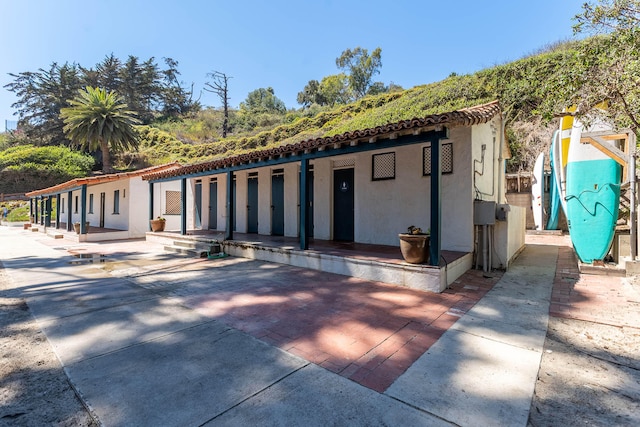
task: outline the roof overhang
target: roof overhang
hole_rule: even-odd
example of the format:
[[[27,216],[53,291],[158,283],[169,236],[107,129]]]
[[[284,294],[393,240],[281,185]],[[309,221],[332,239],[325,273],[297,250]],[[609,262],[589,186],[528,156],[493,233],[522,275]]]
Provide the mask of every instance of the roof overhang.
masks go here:
[[[73,179],[57,185],[43,189],[37,190],[30,192],[24,194],[28,197],[43,197],[55,195],[64,192],[68,192],[80,189],[83,185],[91,186],[111,182],[127,179],[144,175],[150,173],[159,173],[180,167],[179,163],[175,162],[173,163],[141,169],[136,171],[115,173],[111,174],[93,176]]]
[[[283,164],[304,160],[309,160],[358,152],[374,150],[422,142],[436,137],[445,139],[449,128],[461,126],[469,126],[488,122],[501,112],[498,101],[490,103],[455,111],[402,121],[390,124],[328,137],[312,139],[293,144],[289,144],[273,148],[256,150],[247,153],[211,161],[187,165],[175,169],[145,174],[141,179],[153,182],[160,182],[195,177]]]

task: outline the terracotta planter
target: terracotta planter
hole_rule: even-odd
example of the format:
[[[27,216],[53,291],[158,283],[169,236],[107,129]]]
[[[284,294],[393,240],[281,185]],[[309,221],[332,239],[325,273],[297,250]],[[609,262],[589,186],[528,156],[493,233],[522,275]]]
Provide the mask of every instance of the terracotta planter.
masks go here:
[[[75,234],[80,234],[80,224],[81,223],[77,222],[73,224],[74,228],[74,231],[77,233]],[[86,222],[85,225],[86,230],[88,233],[89,229],[89,222]]]
[[[429,235],[425,234],[399,234],[401,252],[406,262],[416,264],[423,263],[429,256]]]
[[[154,220],[150,220],[150,223],[152,232],[159,232],[164,231],[166,222],[166,220],[156,219]]]

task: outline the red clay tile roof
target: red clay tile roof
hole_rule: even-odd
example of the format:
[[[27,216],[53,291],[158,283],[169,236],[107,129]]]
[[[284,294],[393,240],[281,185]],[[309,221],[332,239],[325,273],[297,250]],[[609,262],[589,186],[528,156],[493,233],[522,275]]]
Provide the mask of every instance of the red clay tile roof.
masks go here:
[[[416,118],[367,129],[348,132],[335,136],[312,139],[293,144],[289,144],[273,148],[252,151],[248,153],[206,162],[188,165],[175,169],[146,174],[142,176],[142,180],[152,180],[182,176],[211,171],[236,165],[252,163],[278,157],[289,154],[317,151],[357,141],[373,141],[387,137],[393,134],[399,135],[409,133],[422,128],[432,128],[440,126],[469,126],[488,122],[500,112],[500,107],[498,101],[446,113],[430,115],[423,118]]]
[[[110,174],[79,178],[74,179],[48,188],[33,191],[25,194],[28,197],[33,197],[41,195],[48,195],[64,191],[70,189],[78,187],[85,184],[90,185],[95,185],[101,183],[119,180],[122,179],[135,177],[152,173],[161,173],[173,169],[178,169],[181,165],[176,162],[158,166],[154,166],[147,168],[129,172],[123,172]]]

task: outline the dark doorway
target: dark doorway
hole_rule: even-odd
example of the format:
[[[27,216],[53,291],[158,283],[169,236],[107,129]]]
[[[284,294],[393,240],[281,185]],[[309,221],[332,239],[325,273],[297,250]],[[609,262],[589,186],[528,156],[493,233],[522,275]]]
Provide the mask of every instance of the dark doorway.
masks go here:
[[[333,239],[337,241],[347,241],[352,242],[354,239],[354,168],[340,169],[334,170],[334,189],[333,200],[334,204],[333,215]]]
[[[271,196],[272,200],[271,211],[271,235],[284,236],[284,172],[281,168],[273,171],[272,177]]]
[[[99,217],[99,226],[100,228],[104,228],[105,224],[105,212],[106,200],[106,196],[105,192],[101,192],[100,195]]]
[[[209,206],[208,225],[208,229],[215,230],[217,229],[217,195],[218,197],[217,179],[211,179],[209,183]]]
[[[258,178],[257,173],[253,173],[248,175],[247,212],[247,233],[258,233]]]

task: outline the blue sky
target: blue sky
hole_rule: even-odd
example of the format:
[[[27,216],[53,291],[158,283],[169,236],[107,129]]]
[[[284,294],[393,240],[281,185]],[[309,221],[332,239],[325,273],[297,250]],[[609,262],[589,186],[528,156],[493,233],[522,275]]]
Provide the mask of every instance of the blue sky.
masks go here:
[[[360,46],[371,51],[377,47],[382,49],[382,69],[375,79],[386,84],[393,82],[407,88],[440,80],[453,72],[464,74],[520,58],[554,42],[572,38],[572,17],[580,12],[583,0],[495,0],[486,2],[475,0],[440,1],[271,0],[267,1],[247,0],[0,0],[0,40],[3,46],[0,61],[0,86],[13,81],[8,74],[47,69],[52,62],[74,62],[91,68],[111,53],[123,60],[132,55],[144,60],[154,56],[160,65],[165,56],[178,61],[182,80],[187,86],[193,84],[197,95],[201,92],[209,72],[216,70],[231,76],[230,85],[231,105],[236,106],[254,89],[271,86],[289,108],[298,108],[296,97],[309,80],[339,73],[334,61],[344,49]],[[0,132],[4,129],[4,120],[17,120],[11,105],[15,100],[14,94],[0,87]],[[204,92],[200,99],[204,106],[221,106],[214,94]]]

